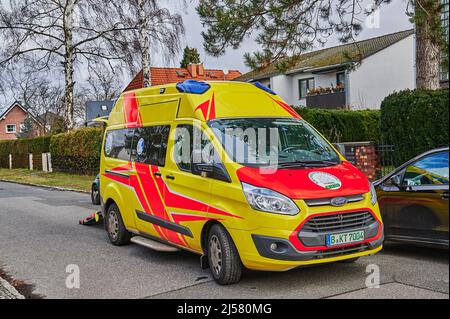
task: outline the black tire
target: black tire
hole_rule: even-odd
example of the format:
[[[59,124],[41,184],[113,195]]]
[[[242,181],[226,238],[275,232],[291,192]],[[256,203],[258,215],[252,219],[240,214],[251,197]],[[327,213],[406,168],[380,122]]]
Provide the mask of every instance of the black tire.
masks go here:
[[[208,234],[206,249],[207,249],[208,260],[213,278],[219,285],[230,285],[239,282],[241,277],[243,267],[235,245],[232,239],[225,229],[220,225],[217,224],[212,226]]]
[[[99,190],[97,184],[93,184],[91,190],[91,201],[93,205],[100,205],[100,195]]]
[[[343,263],[353,263],[359,260],[361,258],[359,257],[354,257],[356,258],[347,259],[340,261]]]
[[[109,239],[113,245],[120,246],[126,245],[130,243],[130,238],[131,240],[132,235],[125,227],[121,216],[120,211],[117,205],[113,203],[109,207],[106,215],[105,222],[106,230],[108,234]]]

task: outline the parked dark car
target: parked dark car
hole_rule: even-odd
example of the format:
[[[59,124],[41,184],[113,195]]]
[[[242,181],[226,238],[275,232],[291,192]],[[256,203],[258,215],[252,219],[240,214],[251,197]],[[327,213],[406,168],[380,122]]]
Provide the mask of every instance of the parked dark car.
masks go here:
[[[390,240],[443,247],[449,247],[449,148],[445,147],[427,152],[409,161],[375,183],[381,212],[385,227],[385,239]]]
[[[100,205],[100,191],[99,193],[100,187],[100,183],[99,176],[98,174],[92,184],[91,189],[91,200],[93,205]]]

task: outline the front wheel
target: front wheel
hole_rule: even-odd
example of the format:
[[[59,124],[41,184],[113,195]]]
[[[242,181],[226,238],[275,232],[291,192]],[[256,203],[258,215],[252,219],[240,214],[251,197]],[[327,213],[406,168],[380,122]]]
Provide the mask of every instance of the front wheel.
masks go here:
[[[207,254],[210,267],[214,280],[221,285],[230,285],[239,282],[242,272],[242,264],[236,248],[230,236],[222,226],[216,224],[212,226],[209,232],[208,237]]]
[[[91,201],[93,205],[100,205],[100,195],[99,191],[98,186],[97,184],[93,184],[91,190]]]
[[[115,204],[111,204],[108,209],[107,214],[105,220],[107,233],[111,243],[117,246],[120,246],[129,244],[131,239],[132,235],[129,231],[127,231],[124,225],[118,206]]]

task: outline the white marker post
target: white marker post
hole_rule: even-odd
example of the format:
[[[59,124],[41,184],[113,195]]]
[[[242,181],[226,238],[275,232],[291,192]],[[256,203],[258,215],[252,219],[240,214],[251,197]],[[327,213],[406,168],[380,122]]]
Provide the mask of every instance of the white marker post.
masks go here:
[[[33,154],[29,154],[29,167],[30,171],[33,171]]]

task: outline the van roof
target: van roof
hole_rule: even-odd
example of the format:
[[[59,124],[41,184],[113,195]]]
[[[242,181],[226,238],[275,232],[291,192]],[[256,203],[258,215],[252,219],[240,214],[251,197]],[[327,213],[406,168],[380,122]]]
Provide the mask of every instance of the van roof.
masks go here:
[[[179,83],[156,86],[125,92],[120,96],[110,115],[108,125],[124,125],[128,127],[139,126],[151,122],[160,122],[183,118],[188,118],[206,121],[222,118],[255,117],[291,117],[300,118],[300,116],[276,94],[259,83],[254,83],[223,81],[214,81],[208,82],[189,80]]]

